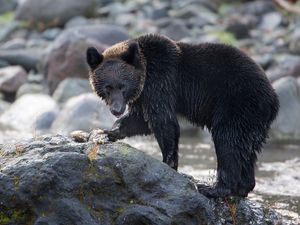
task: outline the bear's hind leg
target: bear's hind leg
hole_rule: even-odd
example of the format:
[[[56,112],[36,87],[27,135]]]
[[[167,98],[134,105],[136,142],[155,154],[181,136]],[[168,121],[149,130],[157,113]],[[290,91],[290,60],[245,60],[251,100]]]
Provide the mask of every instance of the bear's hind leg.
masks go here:
[[[218,139],[217,137],[213,138],[214,140],[217,158],[217,181],[213,187],[200,184],[198,186],[198,191],[208,197],[213,197],[213,198],[230,196],[233,195],[237,195],[238,185],[241,180],[242,167],[242,163],[240,151],[240,147],[234,144],[236,140],[232,140],[228,137],[227,139],[223,136],[222,140]]]
[[[241,181],[239,183],[236,195],[244,197],[247,197],[249,192],[250,192],[254,189],[255,185],[255,168],[257,157],[255,152],[253,152],[250,156],[249,158],[245,159],[244,160],[242,167]]]

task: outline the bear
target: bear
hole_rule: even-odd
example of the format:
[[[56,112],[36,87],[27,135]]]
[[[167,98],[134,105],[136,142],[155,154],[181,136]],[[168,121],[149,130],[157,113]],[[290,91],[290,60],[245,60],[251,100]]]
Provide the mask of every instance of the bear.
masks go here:
[[[211,134],[214,144],[217,158],[217,176],[216,181],[213,185],[197,184],[198,191],[208,197],[214,198],[232,196],[247,197],[249,192],[255,188],[255,168],[257,156],[266,140],[270,126],[277,114],[279,107],[278,98],[262,68],[243,52],[237,48],[226,44],[218,43],[208,43],[192,44],[174,41],[165,36],[158,34],[147,34],[139,37],[130,39],[114,45],[100,53],[93,47],[89,47],[86,53],[87,63],[90,68],[90,83],[95,93],[106,102],[112,114],[119,118],[110,130],[105,131],[109,140],[114,141],[136,135],[143,135],[154,134],[162,153],[163,162],[176,170],[178,166],[178,146],[180,131],[177,115],[181,115],[196,126],[207,128]],[[128,106],[127,114],[123,115],[127,106]]]

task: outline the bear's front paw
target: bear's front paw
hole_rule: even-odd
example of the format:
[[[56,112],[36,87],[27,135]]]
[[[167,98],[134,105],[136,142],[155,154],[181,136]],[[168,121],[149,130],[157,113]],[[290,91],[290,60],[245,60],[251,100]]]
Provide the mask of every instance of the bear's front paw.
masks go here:
[[[111,130],[104,130],[104,134],[106,134],[109,141],[114,142],[120,139],[121,139],[125,138],[121,136],[119,130],[120,129],[115,129]]]

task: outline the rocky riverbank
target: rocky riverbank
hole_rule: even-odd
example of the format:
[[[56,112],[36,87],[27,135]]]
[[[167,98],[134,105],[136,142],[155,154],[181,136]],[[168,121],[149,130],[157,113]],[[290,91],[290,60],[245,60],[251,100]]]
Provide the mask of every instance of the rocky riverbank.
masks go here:
[[[157,225],[172,224],[185,225],[212,224],[290,224],[282,216],[271,209],[256,202],[243,199],[236,199],[215,200],[207,198],[197,192],[195,184],[191,180],[173,170],[165,164],[126,144],[118,143],[95,144],[94,142],[78,143],[66,137],[57,135],[52,136],[47,135],[21,141],[16,144],[0,145],[0,187],[0,224],[33,224],[37,225],[48,224],[102,224],[138,225],[145,224]]]

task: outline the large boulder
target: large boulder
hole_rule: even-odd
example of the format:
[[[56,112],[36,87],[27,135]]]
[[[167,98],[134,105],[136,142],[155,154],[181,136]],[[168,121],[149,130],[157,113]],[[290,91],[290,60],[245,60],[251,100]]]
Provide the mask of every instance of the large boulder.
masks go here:
[[[0,224],[33,224],[37,225],[64,224],[97,225],[171,225],[228,224],[282,224],[282,220],[279,214],[256,203],[241,199],[236,199],[225,201],[209,199],[198,193],[194,184],[191,180],[180,174],[163,163],[128,145],[120,143],[110,143],[99,145],[90,142],[84,143],[76,143],[62,136],[43,136],[13,144],[2,145],[0,161],[1,166],[0,179],[0,209],[1,213]]]
[[[0,91],[8,92],[11,93],[15,93],[19,88],[27,79],[27,73],[22,67],[18,66],[8,66],[10,67],[0,68]]]
[[[48,121],[48,128],[49,128],[54,118],[49,123],[48,118],[44,116],[51,114],[56,115],[58,112],[58,108],[57,104],[50,96],[41,94],[25,94],[15,101],[0,117],[0,129],[11,129],[26,132],[34,133],[40,129],[41,125],[45,130],[45,120]]]
[[[115,117],[111,114],[108,108],[103,101],[102,101],[95,95],[91,93],[87,93],[74,97],[70,98],[65,104],[61,112],[59,113],[52,126],[52,131],[62,134],[68,134],[73,131],[78,129],[86,131],[89,131],[95,128],[110,129],[115,121]]]
[[[275,121],[272,126],[271,135],[274,140],[282,141],[289,140],[300,140],[300,119],[299,115],[300,109],[300,87],[296,79],[292,77],[285,77],[276,81],[273,85],[277,94],[279,98],[280,104],[280,108],[279,113]]]
[[[56,26],[63,25],[70,19],[75,16],[81,15],[88,16],[92,16],[94,11],[94,0],[75,0],[77,1],[71,0],[24,0],[20,1],[16,11],[15,18],[18,20],[24,20],[28,21],[30,25],[37,26],[41,29],[52,26]]]

